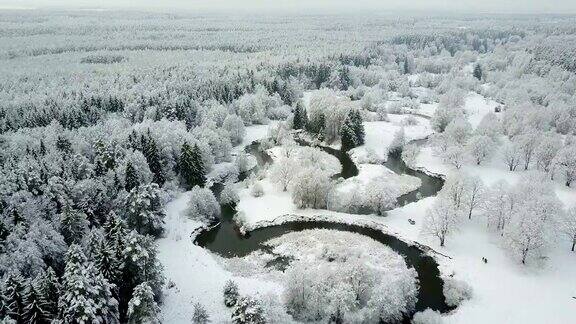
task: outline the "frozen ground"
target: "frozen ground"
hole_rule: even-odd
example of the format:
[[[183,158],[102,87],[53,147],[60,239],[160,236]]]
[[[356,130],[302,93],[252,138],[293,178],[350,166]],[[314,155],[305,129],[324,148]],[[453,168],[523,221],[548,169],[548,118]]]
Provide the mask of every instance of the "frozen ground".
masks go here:
[[[387,184],[397,193],[397,197],[415,190],[419,188],[421,184],[421,180],[419,178],[411,176],[405,174],[399,175],[384,166],[380,164],[358,164],[359,173],[358,175],[344,180],[336,186],[336,190],[343,195],[349,193],[356,188],[358,189],[363,188],[373,179],[378,178],[378,180]]]
[[[465,99],[465,104],[463,108],[467,115],[469,121],[473,128],[477,126],[483,117],[485,115],[490,112],[494,112],[494,107],[501,105],[493,100],[485,98],[485,97],[475,92],[469,92]],[[419,114],[425,116],[432,117],[434,114],[438,106],[438,103],[431,103],[429,104],[421,104],[419,109],[415,110],[413,109],[409,111]]]
[[[366,136],[365,139],[365,144],[350,151],[352,159],[357,163],[376,163],[387,160],[388,154],[388,149],[397,131],[404,127],[406,141],[425,138],[433,132],[427,119],[417,116],[389,114],[389,122],[384,121],[364,122]],[[404,125],[405,120],[410,117],[416,119],[418,125]]]

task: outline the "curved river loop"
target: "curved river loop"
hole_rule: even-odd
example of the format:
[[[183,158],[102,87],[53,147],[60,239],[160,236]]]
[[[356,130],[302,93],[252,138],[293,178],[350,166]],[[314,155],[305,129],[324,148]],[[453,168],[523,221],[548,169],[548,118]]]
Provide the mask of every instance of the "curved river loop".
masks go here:
[[[258,250],[270,251],[270,247],[264,245],[268,240],[292,232],[313,229],[326,229],[350,232],[367,236],[387,246],[397,253],[402,255],[408,267],[414,268],[418,274],[419,287],[418,298],[414,312],[422,311],[428,308],[444,313],[454,309],[446,304],[443,292],[443,284],[437,262],[427,252],[430,248],[411,243],[407,243],[398,238],[379,229],[365,226],[320,220],[302,220],[285,222],[281,224],[257,228],[246,234],[241,234],[233,218],[236,212],[234,208],[229,206],[222,206],[220,223],[200,231],[194,239],[194,243],[224,257],[242,257]],[[421,180],[421,186],[416,190],[398,197],[398,206],[417,201],[422,198],[435,195],[442,187],[445,182],[442,178],[430,175],[418,170],[411,169],[398,156],[389,156],[388,160],[383,164],[397,174],[406,174],[417,177]],[[349,178],[358,175],[358,169],[348,154],[337,149],[316,145],[326,152],[338,158],[342,166],[342,171],[335,177]],[[256,168],[261,168],[266,164],[273,163],[271,157],[261,147],[257,141],[246,147],[245,150],[256,157],[258,164]],[[271,262],[267,266],[275,266],[282,270],[290,261],[281,256]],[[223,187],[221,183],[217,183],[210,188],[218,196]],[[310,145],[312,144],[297,138],[299,145]],[[427,140],[417,140],[413,142],[420,145]],[[410,318],[406,317],[403,322],[410,323]],[[241,174],[240,179],[246,178],[247,174]]]

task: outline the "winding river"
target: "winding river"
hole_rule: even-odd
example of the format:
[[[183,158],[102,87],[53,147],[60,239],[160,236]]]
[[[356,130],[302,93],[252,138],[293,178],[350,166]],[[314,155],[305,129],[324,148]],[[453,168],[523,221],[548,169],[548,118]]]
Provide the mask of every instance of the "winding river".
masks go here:
[[[224,257],[241,257],[258,250],[268,248],[264,243],[268,240],[290,232],[312,229],[328,229],[351,232],[367,236],[389,247],[397,253],[403,256],[407,266],[414,268],[418,274],[419,286],[418,299],[415,311],[421,311],[429,308],[442,312],[446,312],[452,309],[446,304],[442,289],[443,285],[437,262],[420,248],[408,244],[393,236],[376,229],[354,225],[324,221],[297,221],[256,229],[246,235],[240,234],[233,220],[235,210],[230,207],[223,207],[221,219],[218,225],[199,233],[194,240],[196,244]],[[420,188],[398,198],[398,204],[403,205],[437,193],[441,189],[444,182],[442,179],[428,175],[420,171],[408,168],[399,157],[390,156],[385,166],[399,174],[406,174],[420,178],[423,183]],[[338,158],[342,166],[342,170],[338,177],[349,178],[358,174],[358,169],[348,154],[329,147],[319,147]],[[259,167],[271,162],[271,158],[261,149],[256,142],[246,147],[246,151],[256,156]],[[215,184],[212,189],[217,196],[221,189],[221,185]],[[403,321],[408,324],[411,320],[407,318]]]

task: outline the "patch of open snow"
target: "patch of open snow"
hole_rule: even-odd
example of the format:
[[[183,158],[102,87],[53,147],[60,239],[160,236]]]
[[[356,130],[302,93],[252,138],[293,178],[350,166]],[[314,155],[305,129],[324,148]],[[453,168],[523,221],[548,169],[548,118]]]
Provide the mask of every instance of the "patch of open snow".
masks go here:
[[[340,194],[344,194],[348,193],[355,188],[364,188],[372,179],[376,178],[388,184],[398,196],[411,192],[419,188],[421,184],[421,180],[418,178],[404,174],[400,176],[383,165],[379,164],[360,164],[358,167],[359,173],[357,176],[346,179],[336,185],[336,189]]]
[[[468,94],[465,100],[465,104],[464,109],[466,113],[468,120],[473,128],[476,128],[484,116],[489,113],[494,111],[495,107],[499,106],[500,104],[494,100],[488,99],[481,95],[474,92]]]
[[[357,163],[376,163],[387,160],[388,154],[388,149],[397,131],[404,127],[406,142],[418,139],[423,139],[433,133],[429,122],[426,118],[409,115],[404,115],[388,114],[390,122],[384,121],[364,122],[365,132],[365,144],[355,148],[349,152],[353,160]],[[403,121],[410,117],[414,118],[418,121],[418,125],[409,125],[403,126]]]
[[[268,129],[278,123],[277,121],[271,121],[266,125],[253,125],[245,127],[246,133],[242,141],[243,142],[233,148],[233,154],[237,154],[238,152],[242,152],[246,146],[256,141],[264,139],[268,137]]]

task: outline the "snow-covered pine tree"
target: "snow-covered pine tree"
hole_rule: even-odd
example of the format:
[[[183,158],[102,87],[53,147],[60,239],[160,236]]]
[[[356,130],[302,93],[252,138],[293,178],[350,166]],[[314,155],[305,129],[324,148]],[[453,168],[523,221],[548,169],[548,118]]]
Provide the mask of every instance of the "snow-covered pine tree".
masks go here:
[[[342,151],[347,151],[355,147],[356,147],[356,135],[354,131],[354,126],[351,119],[347,118],[342,127],[340,131],[341,141],[341,147]]]
[[[362,118],[361,114],[359,110],[352,110],[350,114],[351,117],[353,122],[353,127],[356,139],[356,146],[364,145],[365,141],[365,132]]]
[[[62,280],[62,288],[60,297],[58,301],[59,314],[59,318],[66,322],[82,322],[86,323],[90,322],[101,323],[118,323],[118,302],[113,298],[112,293],[114,286],[107,281],[97,270],[93,264],[87,260],[80,247],[76,244],[72,244],[67,253],[65,271]]]
[[[236,324],[262,324],[266,323],[266,320],[263,308],[259,300],[248,296],[239,299],[233,309],[232,318],[232,322]]]
[[[311,133],[316,135],[319,140],[323,141],[325,137],[326,119],[326,115],[325,117],[324,113],[320,112],[317,116],[311,119],[306,125],[306,129]]]
[[[126,165],[125,178],[125,185],[124,187],[127,192],[129,192],[134,188],[138,186],[139,184],[138,176],[135,169],[130,161],[128,161]]]
[[[70,206],[65,206],[62,213],[60,215],[60,231],[64,238],[67,244],[77,243],[83,238],[85,234],[88,230],[89,222],[85,213],[81,212],[83,211],[76,210]]]
[[[94,253],[93,257],[95,266],[99,271],[109,282],[119,286],[123,267],[122,266],[122,261],[118,259],[116,252],[114,249],[114,245],[109,242],[104,238],[99,240],[95,240],[93,244],[97,246],[93,249]]]
[[[479,80],[482,80],[483,74],[483,73],[482,69],[479,63],[478,63],[474,66],[473,75],[474,77]]]
[[[298,101],[294,110],[293,123],[293,129],[303,129],[306,127],[308,120],[306,109],[301,101]]]
[[[128,304],[128,323],[133,324],[146,323],[153,324],[160,323],[158,318],[159,308],[154,299],[154,294],[147,282],[143,282],[135,287],[131,298]]]
[[[165,215],[160,197],[160,190],[157,183],[150,183],[152,184],[141,185],[133,189],[126,198],[125,202],[126,214],[126,220],[129,227],[135,229],[139,234],[154,235],[158,235],[162,230]]]
[[[29,283],[26,288],[25,301],[25,306],[24,310],[23,319],[26,323],[32,323],[37,324],[49,323],[53,318],[46,309],[46,300],[44,300],[42,294],[38,290],[33,283]]]
[[[43,307],[49,318],[56,318],[58,314],[58,306],[57,302],[59,297],[60,291],[60,284],[55,272],[50,266],[37,279],[37,286],[38,292],[41,298],[44,302]]]
[[[165,181],[165,177],[161,162],[157,144],[155,139],[151,135],[148,129],[148,134],[145,146],[143,143],[143,153],[146,159],[151,172],[153,173],[153,182],[158,184],[159,186],[163,185]]]
[[[207,312],[205,308],[200,303],[196,303],[194,306],[194,312],[192,318],[192,323],[195,324],[206,324],[210,322],[208,313]]]
[[[228,280],[225,284],[223,291],[224,300],[224,304],[228,307],[231,307],[235,305],[238,300],[239,296],[239,293],[237,283],[232,280]]]
[[[179,161],[179,169],[183,184],[187,189],[189,189],[195,186],[199,186],[204,187],[206,180],[204,167],[200,150],[197,144],[192,147],[186,143],[184,143],[181,149],[181,153]]]
[[[134,229],[126,235],[125,242],[125,247],[123,253],[124,268],[123,269],[121,291],[121,303],[122,309],[128,302],[131,297],[133,289],[138,285],[146,281],[156,296],[160,294],[164,278],[162,274],[163,269],[157,258],[157,252],[153,237],[138,234]]]
[[[62,135],[59,135],[56,141],[56,148],[60,151],[61,151],[63,155],[68,155],[72,153],[73,152],[72,148],[72,144],[70,140],[66,137]]]
[[[9,273],[5,280],[2,293],[3,315],[8,317],[16,321],[23,321],[23,318],[25,306],[25,291],[27,284],[26,280],[19,274],[15,273]]]

